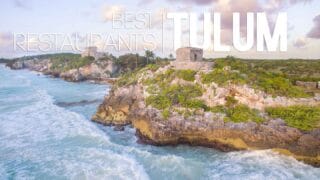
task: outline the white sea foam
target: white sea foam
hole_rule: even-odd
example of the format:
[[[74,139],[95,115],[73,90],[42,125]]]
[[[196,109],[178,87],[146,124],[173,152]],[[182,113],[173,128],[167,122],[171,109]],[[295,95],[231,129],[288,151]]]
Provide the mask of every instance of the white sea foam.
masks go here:
[[[212,149],[183,146],[173,147],[158,147],[137,144],[133,129],[126,128],[126,132],[114,132],[111,127],[102,127],[89,121],[86,117],[91,116],[85,113],[77,113],[55,105],[54,100],[47,92],[54,95],[54,98],[71,98],[75,99],[85,97],[96,98],[105,93],[105,88],[93,87],[86,84],[69,84],[56,79],[54,80],[36,76],[22,71],[26,76],[17,77],[10,71],[5,83],[0,85],[4,85],[4,88],[20,87],[22,81],[26,92],[22,87],[23,93],[19,91],[9,98],[0,98],[2,106],[15,107],[22,99],[32,103],[7,110],[0,114],[0,179],[127,179],[183,179],[312,179],[317,179],[320,175],[320,170],[304,164],[288,157],[281,156],[270,151],[252,151],[225,153],[220,153]],[[49,88],[60,88],[64,87],[69,90],[65,92],[55,89],[51,92]]]
[[[142,166],[133,158],[128,155],[118,154],[107,149],[108,146],[112,146],[107,136],[94,124],[84,118],[83,116],[54,105],[53,100],[44,90],[38,90],[33,94],[38,100],[35,104],[18,110],[13,112],[0,115],[0,145],[5,151],[7,159],[18,159],[25,163],[30,161],[34,164],[40,165],[38,171],[43,172],[49,177],[58,174],[66,178],[77,179],[90,179],[113,178],[126,179],[130,177],[130,179],[149,179]],[[20,171],[16,175],[21,177],[30,175],[30,171]]]
[[[320,170],[299,162],[292,158],[280,155],[269,150],[252,151],[236,152],[228,153],[220,158],[215,162],[210,165],[210,174],[211,178],[218,179],[282,179],[306,179],[310,180],[315,179],[319,179],[320,175]]]

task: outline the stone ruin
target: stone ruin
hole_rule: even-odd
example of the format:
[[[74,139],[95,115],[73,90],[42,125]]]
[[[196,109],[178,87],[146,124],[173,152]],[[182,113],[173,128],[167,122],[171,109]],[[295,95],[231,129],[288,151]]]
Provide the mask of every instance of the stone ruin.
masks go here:
[[[86,57],[91,56],[95,58],[95,60],[96,60],[104,56],[104,53],[98,52],[98,48],[95,46],[91,46],[86,48],[85,49],[81,54],[81,57]]]
[[[176,60],[171,62],[170,63],[171,66],[176,69],[182,69],[201,70],[211,70],[214,63],[212,62],[203,61],[203,50],[199,48],[189,47],[183,47],[176,50]]]
[[[199,48],[185,47],[183,48],[181,48],[177,49],[176,54],[176,61],[202,61],[203,54],[203,50]]]

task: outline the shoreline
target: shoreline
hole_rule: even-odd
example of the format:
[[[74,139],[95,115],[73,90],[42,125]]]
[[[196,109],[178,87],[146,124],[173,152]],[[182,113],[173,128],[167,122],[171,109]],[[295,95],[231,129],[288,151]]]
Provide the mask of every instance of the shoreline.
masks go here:
[[[54,78],[58,78],[67,82],[71,82],[75,83],[86,82],[94,84],[109,85],[113,85],[116,81],[119,78],[114,78],[96,79],[88,79],[76,80],[72,80],[72,78],[69,78],[61,77],[61,73],[59,74],[51,72],[46,72],[33,69],[28,68],[24,68],[14,69],[6,64],[7,63],[0,63],[0,65],[11,70],[15,71],[24,70],[28,70],[28,71],[37,73],[43,75],[47,77]]]
[[[298,160],[315,167],[320,167],[320,129],[318,128],[307,130],[300,129],[290,126],[282,119],[268,116],[264,109],[281,105],[290,107],[294,105],[306,105],[312,102],[316,107],[320,104],[319,99],[313,97],[297,98],[272,97],[258,90],[254,90],[247,86],[231,85],[222,86],[214,85],[215,89],[219,89],[217,96],[212,97],[204,95],[199,92],[198,99],[203,97],[210,102],[219,102],[219,97],[223,101],[231,95],[235,98],[240,100],[248,106],[239,110],[239,116],[246,113],[250,115],[248,118],[255,118],[256,122],[246,118],[244,122],[235,122],[225,119],[225,115],[220,112],[205,111],[203,108],[197,108],[190,114],[179,114],[183,109],[181,106],[168,108],[159,109],[161,103],[169,103],[165,101],[156,100],[154,104],[150,103],[150,84],[155,93],[160,91],[153,87],[155,84],[152,78],[164,82],[166,78],[158,78],[170,73],[174,75],[176,73],[167,66],[153,71],[149,69],[142,70],[133,76],[136,80],[128,78],[128,84],[119,85],[112,89],[98,108],[97,112],[92,118],[92,120],[103,125],[112,126],[116,128],[130,124],[136,129],[136,135],[140,141],[149,144],[159,146],[186,144],[194,146],[201,146],[210,147],[225,152],[247,150],[261,150],[270,149],[279,153],[293,157]],[[179,88],[177,84],[181,86],[180,90],[170,92],[169,96],[176,98],[173,93],[177,93],[177,97],[183,98],[183,91],[189,88],[194,84],[198,84],[198,87],[204,88],[203,92],[212,92],[212,86],[207,86],[197,79],[197,73],[193,82],[189,82],[179,79],[175,75],[172,79],[172,82],[163,85],[165,93],[168,89]],[[193,94],[199,91],[198,89],[190,90],[191,95],[186,95],[186,99],[191,99]],[[256,108],[261,108],[258,110],[250,110],[249,107]],[[185,108],[185,110],[192,110],[192,108]],[[234,99],[232,103],[238,103]]]
[[[305,133],[293,128],[286,126],[283,121],[271,121],[264,125],[262,129],[260,125],[255,123],[228,123],[218,120],[214,122],[203,121],[208,118],[206,112],[194,117],[202,119],[187,123],[182,117],[176,116],[177,120],[172,119],[165,120],[159,111],[146,105],[144,97],[142,96],[144,87],[138,84],[137,86],[117,87],[109,92],[103,103],[99,106],[97,112],[92,118],[92,121],[105,125],[114,127],[113,130],[123,130],[123,126],[130,125],[136,130],[136,135],[139,141],[148,144],[159,146],[175,145],[184,144],[194,146],[200,146],[213,148],[225,152],[248,150],[259,150],[270,149],[278,153],[291,156],[300,161],[302,161],[315,167],[320,167],[320,156],[314,153],[312,149],[317,146],[318,139],[315,139],[320,132],[315,131],[315,136],[309,133]],[[71,81],[60,76],[55,76],[55,74],[47,73],[26,68],[27,70],[36,72],[54,78],[59,78],[65,81],[72,82],[89,82],[97,84],[106,83],[106,81],[97,80],[75,81]],[[311,150],[304,149],[311,141],[317,141],[312,145]],[[297,144],[293,146],[301,147],[297,149],[291,147],[293,142]],[[295,142],[296,139],[303,139],[299,143]],[[279,146],[282,142],[285,144]],[[305,155],[311,153],[311,156]]]

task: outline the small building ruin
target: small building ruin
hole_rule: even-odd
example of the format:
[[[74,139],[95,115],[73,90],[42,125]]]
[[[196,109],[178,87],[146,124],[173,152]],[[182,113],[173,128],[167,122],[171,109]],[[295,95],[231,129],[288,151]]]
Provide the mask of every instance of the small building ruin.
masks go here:
[[[211,70],[214,63],[213,62],[203,61],[203,50],[199,48],[189,47],[183,47],[176,50],[176,60],[171,62],[170,63],[171,66],[176,69],[182,69],[201,70]]]
[[[203,59],[203,50],[199,48],[185,47],[183,48],[181,48],[177,49],[176,54],[176,61],[202,61]]]
[[[84,51],[81,53],[81,57],[88,57],[90,56],[95,58],[95,60],[96,60],[104,56],[104,53],[98,52],[98,48],[95,46],[89,46],[91,47],[86,47]]]

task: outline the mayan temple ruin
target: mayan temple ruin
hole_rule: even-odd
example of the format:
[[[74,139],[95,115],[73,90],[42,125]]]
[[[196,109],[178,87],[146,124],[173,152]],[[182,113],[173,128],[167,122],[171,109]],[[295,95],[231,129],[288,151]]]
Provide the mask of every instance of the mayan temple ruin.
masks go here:
[[[98,52],[98,48],[95,46],[89,46],[91,47],[86,47],[85,50],[81,53],[81,57],[86,57],[91,56],[95,58],[96,60],[104,56],[104,53]]]
[[[183,47],[176,50],[176,60],[171,62],[170,65],[175,68],[178,69],[183,69],[202,70],[209,70],[212,68],[213,64],[213,62],[209,62],[203,61],[203,50],[199,48],[189,47]]]

